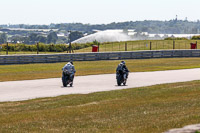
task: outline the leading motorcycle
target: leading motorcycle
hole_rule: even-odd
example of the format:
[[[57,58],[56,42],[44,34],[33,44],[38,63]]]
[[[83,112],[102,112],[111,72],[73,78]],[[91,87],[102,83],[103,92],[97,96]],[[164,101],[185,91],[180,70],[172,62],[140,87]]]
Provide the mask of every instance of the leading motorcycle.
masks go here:
[[[124,79],[124,74],[125,72],[121,70],[119,70],[119,72],[118,70],[116,74],[117,84],[119,86],[121,86],[121,84],[126,85],[126,83],[127,79]]]
[[[73,84],[73,81],[70,77],[70,75],[73,73],[70,73],[67,69],[63,69],[62,76],[62,82],[64,87],[67,87],[68,83],[69,84],[71,88]]]

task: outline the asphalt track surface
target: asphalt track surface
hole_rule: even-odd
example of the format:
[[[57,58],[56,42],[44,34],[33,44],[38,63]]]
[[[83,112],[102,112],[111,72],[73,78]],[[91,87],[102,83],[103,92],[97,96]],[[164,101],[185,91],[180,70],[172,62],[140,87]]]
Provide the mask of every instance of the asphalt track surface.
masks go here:
[[[190,81],[196,80],[200,80],[200,68],[196,68],[198,69],[193,69],[173,70],[167,71],[145,72],[138,72],[130,73],[129,76],[126,86],[117,86],[115,74],[94,75],[86,76],[79,76],[75,77],[73,87],[62,87],[62,83],[61,78],[42,79],[36,80],[13,81],[5,82],[0,82],[0,102],[13,101],[21,101],[31,99],[46,97],[53,97],[62,95],[77,94],[86,94],[96,92],[115,90],[131,88],[149,86],[159,84],[170,83]]]

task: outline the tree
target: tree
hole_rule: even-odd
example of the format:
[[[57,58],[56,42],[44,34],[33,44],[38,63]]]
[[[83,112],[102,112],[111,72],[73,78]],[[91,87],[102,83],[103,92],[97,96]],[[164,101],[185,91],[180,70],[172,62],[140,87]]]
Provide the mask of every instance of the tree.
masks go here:
[[[76,40],[82,37],[83,37],[83,33],[78,31],[71,31],[69,35],[69,38],[71,42]]]
[[[38,34],[35,33],[31,33],[29,36],[30,43],[33,44],[37,41],[38,41],[37,38]]]
[[[55,44],[58,38],[57,34],[55,33],[57,32],[53,32],[49,33],[49,35],[47,37],[47,43],[49,44],[50,43],[54,43]]]
[[[19,40],[19,42],[23,42],[24,41],[24,37],[17,35],[15,36],[13,36],[8,39],[10,39],[12,43],[17,43]]]
[[[37,41],[38,41],[42,43],[46,43],[47,42],[47,38],[43,36],[37,36]]]
[[[23,42],[26,44],[30,44],[30,38],[28,37],[23,37]]]
[[[1,34],[0,35],[0,44],[2,44],[7,42],[7,34],[3,33]]]

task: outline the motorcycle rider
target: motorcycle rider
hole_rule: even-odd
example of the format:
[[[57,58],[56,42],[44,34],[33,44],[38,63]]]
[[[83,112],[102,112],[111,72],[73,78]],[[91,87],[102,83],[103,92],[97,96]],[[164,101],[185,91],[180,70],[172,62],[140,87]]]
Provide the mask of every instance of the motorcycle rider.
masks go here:
[[[129,71],[127,67],[126,66],[125,61],[121,61],[121,62],[118,66],[116,70],[117,73],[121,70],[123,74],[124,79],[125,81],[128,77],[128,73]]]
[[[63,71],[64,69],[68,70],[69,73],[70,71],[70,79],[73,83],[74,76],[76,72],[75,68],[72,61],[68,62],[62,69]]]

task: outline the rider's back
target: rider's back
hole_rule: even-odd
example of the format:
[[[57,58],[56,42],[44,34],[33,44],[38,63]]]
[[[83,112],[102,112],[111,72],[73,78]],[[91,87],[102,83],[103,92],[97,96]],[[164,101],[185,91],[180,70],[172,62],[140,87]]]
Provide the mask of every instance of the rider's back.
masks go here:
[[[71,63],[67,63],[63,68],[67,70],[68,72],[73,73],[73,65]]]

